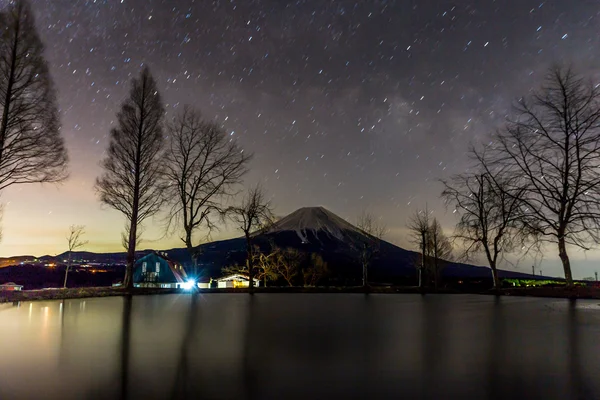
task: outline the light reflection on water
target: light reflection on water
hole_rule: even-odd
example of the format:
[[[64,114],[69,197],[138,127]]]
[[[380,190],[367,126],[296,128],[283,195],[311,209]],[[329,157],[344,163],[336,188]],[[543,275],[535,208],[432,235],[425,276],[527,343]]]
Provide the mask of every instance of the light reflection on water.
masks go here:
[[[473,296],[321,294],[215,294],[198,296],[174,295],[100,298],[0,305],[0,399],[54,398],[69,399],[175,399],[182,398],[225,399],[357,398],[498,399],[529,398],[560,399],[600,399],[600,308],[598,302]]]

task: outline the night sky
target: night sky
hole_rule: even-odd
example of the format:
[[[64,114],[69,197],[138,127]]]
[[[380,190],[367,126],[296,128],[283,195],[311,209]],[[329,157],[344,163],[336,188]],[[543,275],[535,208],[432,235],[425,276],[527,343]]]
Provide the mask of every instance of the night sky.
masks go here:
[[[92,188],[116,113],[141,65],[148,65],[157,79],[169,117],[188,103],[220,123],[246,151],[255,153],[246,184],[262,180],[280,216],[303,206],[322,205],[352,222],[363,209],[383,219],[390,230],[387,240],[409,248],[404,227],[410,214],[427,203],[450,233],[455,219],[438,198],[441,188],[437,180],[466,169],[468,142],[482,140],[507,117],[512,101],[537,86],[551,63],[573,63],[577,70],[593,77],[598,70],[600,5],[597,1],[413,1],[274,1],[34,0],[39,33],[46,45],[46,53],[58,91],[63,130],[71,156],[71,180],[60,186],[21,186],[8,189],[1,198],[6,205],[0,254],[55,254],[64,251],[69,224],[86,224],[90,251],[121,251],[120,236],[125,220],[118,212],[102,208]],[[148,221],[143,249],[181,246],[177,236],[162,240],[158,223]],[[550,255],[542,264],[545,273],[563,273]],[[592,275],[591,261],[574,267],[575,277]],[[230,237],[236,233],[225,227],[215,238]],[[531,263],[523,261],[518,268],[529,272]],[[585,254],[572,252],[575,261]]]

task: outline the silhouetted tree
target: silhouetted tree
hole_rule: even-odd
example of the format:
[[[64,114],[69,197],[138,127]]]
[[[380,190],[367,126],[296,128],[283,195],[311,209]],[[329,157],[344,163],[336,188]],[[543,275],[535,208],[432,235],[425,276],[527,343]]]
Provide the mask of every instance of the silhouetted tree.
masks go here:
[[[96,182],[96,188],[103,203],[123,213],[129,223],[126,231],[128,235],[127,264],[123,285],[127,288],[133,287],[133,267],[135,260],[136,245],[139,239],[138,226],[147,218],[156,214],[160,209],[164,201],[163,164],[163,141],[162,123],[164,111],[155,81],[146,66],[138,78],[133,79],[129,98],[124,102],[118,116],[118,126],[112,129],[110,135],[110,143],[106,156],[102,162],[103,174]]]
[[[366,241],[362,243],[361,255],[362,273],[362,281],[363,287],[366,291],[368,288],[368,269],[370,268],[374,258],[376,257],[380,250],[381,241],[387,230],[386,226],[378,220],[371,214],[365,211],[364,210],[358,218],[356,226],[367,235]]]
[[[427,246],[430,268],[430,275],[436,288],[438,287],[444,263],[452,258],[452,244],[448,238],[444,233],[439,221],[434,217],[429,227],[427,234],[427,238],[428,242]]]
[[[421,259],[417,266],[418,274],[418,287],[423,288],[424,282],[423,275],[426,269],[426,258],[429,250],[428,249],[429,240],[428,235],[430,227],[429,211],[426,207],[425,210],[417,210],[410,218],[408,225],[412,241],[420,249],[421,255]]]
[[[260,184],[248,190],[240,205],[231,207],[226,210],[226,214],[244,234],[246,241],[247,256],[246,261],[249,278],[249,292],[252,293],[253,287],[254,265],[252,235],[264,229],[272,223],[274,215],[270,201],[266,200],[264,192]]]
[[[278,253],[277,249],[273,249],[271,252],[263,253],[258,246],[254,246],[252,254],[253,260],[252,264],[254,269],[254,275],[255,279],[262,281],[265,287],[267,286],[267,281],[276,281],[280,276],[276,265]],[[222,268],[222,272],[225,274],[239,274],[249,276],[248,263],[242,265],[236,264]]]
[[[183,227],[184,234],[181,238],[189,252],[194,266],[194,276],[198,276],[197,266],[198,248],[193,242],[194,235],[200,228],[205,228],[209,234],[214,229],[213,217],[219,216],[223,211],[222,202],[224,198],[233,194],[235,186],[241,182],[241,178],[247,172],[247,164],[251,157],[245,154],[236,143],[231,141],[225,131],[214,122],[203,120],[199,112],[185,106],[183,111],[168,125],[169,149],[166,161],[166,175],[169,197],[172,201],[169,216],[169,224],[174,223]]]
[[[23,0],[11,1],[0,16],[0,190],[15,184],[32,183],[56,183],[66,179],[68,158],[63,139],[60,134],[60,124],[55,91],[47,63],[43,55],[44,47],[36,31],[33,12],[28,2]]]
[[[293,282],[300,272],[300,268],[305,258],[305,254],[294,248],[288,248],[284,249],[278,249],[275,261],[276,269],[279,274],[286,282],[290,287],[295,285]]]
[[[518,196],[525,213],[523,219],[529,230],[538,240],[557,244],[567,283],[572,286],[573,281],[567,246],[571,245],[585,249],[600,241],[600,88],[590,81],[585,80],[570,69],[554,68],[548,73],[544,87],[527,98],[520,98],[515,107],[516,117],[508,122],[506,128],[497,132],[488,150],[491,156],[490,171],[499,171],[512,178],[509,182],[511,188],[526,187]]]
[[[500,285],[497,269],[498,259],[508,252],[512,252],[520,244],[524,242],[522,215],[519,199],[523,189],[513,188],[509,183],[510,178],[502,176],[493,176],[486,172],[455,175],[448,181],[443,181],[445,188],[442,195],[447,204],[454,207],[454,211],[460,218],[456,225],[454,237],[462,244],[462,259],[469,260],[476,254],[484,253],[493,275],[494,287],[499,289]]]
[[[68,256],[63,288],[67,287],[68,272],[70,271],[72,258],[72,252],[88,244],[88,240],[83,240],[82,237],[85,233],[85,226],[81,225],[71,225],[69,229],[69,234],[66,239],[68,243]]]
[[[302,273],[304,281],[304,286],[316,286],[318,282],[329,274],[329,270],[327,264],[320,255],[316,253],[312,253],[310,257],[309,263],[302,269]]]

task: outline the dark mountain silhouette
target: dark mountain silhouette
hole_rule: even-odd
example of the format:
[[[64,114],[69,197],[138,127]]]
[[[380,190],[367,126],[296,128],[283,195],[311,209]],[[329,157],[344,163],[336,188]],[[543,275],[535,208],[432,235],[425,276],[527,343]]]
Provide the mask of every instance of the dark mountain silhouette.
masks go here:
[[[375,239],[352,224],[323,207],[305,207],[297,210],[279,220],[267,230],[253,234],[253,242],[263,251],[267,252],[274,246],[282,248],[294,248],[306,253],[319,253],[327,263],[332,273],[331,283],[340,284],[356,284],[360,281],[361,273],[360,256],[364,243]],[[416,279],[416,265],[419,259],[419,253],[403,249],[386,241],[380,240],[378,256],[373,260],[369,273],[370,281],[385,283],[405,283]],[[244,238],[235,238],[227,240],[217,241],[198,246],[201,251],[199,262],[203,275],[213,277],[221,276],[222,267],[236,264],[244,264],[246,255]],[[491,279],[490,268],[458,263],[448,262],[442,273],[445,278]],[[74,252],[72,258],[94,263],[113,264],[124,264],[126,256],[125,252],[100,254],[89,252]],[[189,267],[191,261],[188,251],[184,247],[162,251],[172,258]],[[499,270],[499,276],[506,278],[549,278],[511,271]],[[56,256],[46,256],[37,258],[44,262],[62,263],[67,257],[67,252]],[[33,259],[33,256],[4,258],[2,261],[26,258]],[[151,250],[138,251],[136,257],[148,254]]]
[[[337,283],[355,284],[360,280],[361,274],[360,255],[364,244],[376,240],[355,226],[323,207],[306,207],[299,209],[278,221],[266,231],[253,234],[254,244],[258,245],[262,251],[268,251],[273,246],[284,248],[294,248],[307,253],[319,253],[328,264]],[[416,264],[420,258],[418,253],[403,249],[384,240],[379,240],[379,255],[374,260],[369,273],[370,279],[375,282],[396,282],[416,279]],[[199,261],[208,276],[218,276],[222,266],[244,263],[246,255],[245,250],[245,241],[242,237],[205,244],[199,247],[202,252]],[[450,278],[480,278],[491,279],[490,268],[449,262],[443,271],[443,276]],[[517,272],[500,270],[500,277],[531,278],[531,275]],[[172,250],[168,252],[173,257],[181,250]]]

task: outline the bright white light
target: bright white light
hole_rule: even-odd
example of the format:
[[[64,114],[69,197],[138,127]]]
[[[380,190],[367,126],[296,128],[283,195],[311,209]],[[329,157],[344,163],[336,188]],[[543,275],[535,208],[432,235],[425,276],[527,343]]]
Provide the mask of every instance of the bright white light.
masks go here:
[[[182,288],[186,290],[190,290],[196,285],[196,281],[192,280],[189,280],[185,282],[181,285]]]

